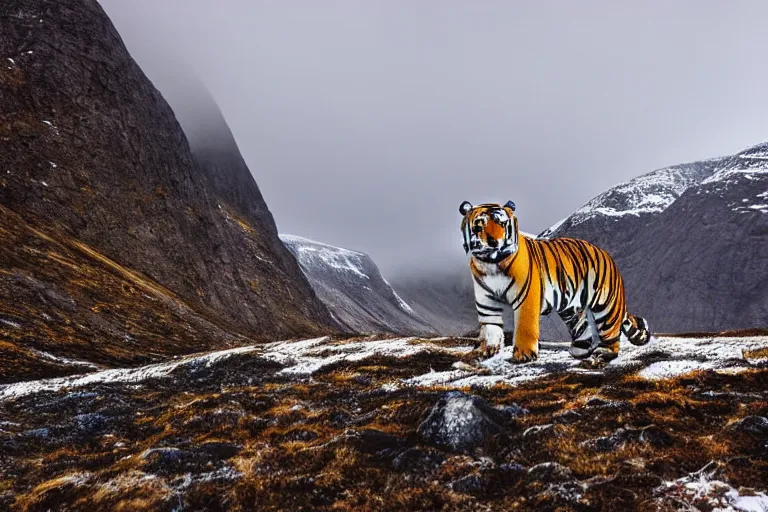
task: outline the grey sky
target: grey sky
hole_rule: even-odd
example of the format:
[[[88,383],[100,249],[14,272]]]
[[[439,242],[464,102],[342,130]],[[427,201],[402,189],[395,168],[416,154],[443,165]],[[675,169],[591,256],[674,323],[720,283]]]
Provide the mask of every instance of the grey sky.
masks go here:
[[[408,268],[442,264],[462,257],[458,207],[461,200],[517,203],[521,229],[537,233],[614,184],[659,167],[734,152],[768,138],[768,69],[766,65],[768,1],[548,2],[393,1],[101,0],[137,61],[176,108],[186,108],[179,85],[162,73],[172,59],[185,59],[208,86],[222,110],[282,232],[295,234],[369,253],[388,277]]]

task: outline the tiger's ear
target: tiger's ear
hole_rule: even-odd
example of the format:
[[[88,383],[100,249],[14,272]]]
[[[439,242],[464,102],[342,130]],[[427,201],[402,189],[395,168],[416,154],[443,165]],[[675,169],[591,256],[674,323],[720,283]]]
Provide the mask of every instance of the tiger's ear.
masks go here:
[[[463,215],[465,215],[471,211],[473,207],[471,203],[467,201],[463,201],[465,202],[462,202],[459,208],[459,212]]]
[[[514,202],[510,200],[504,205],[505,207],[510,209],[514,212],[516,208],[516,206]]]

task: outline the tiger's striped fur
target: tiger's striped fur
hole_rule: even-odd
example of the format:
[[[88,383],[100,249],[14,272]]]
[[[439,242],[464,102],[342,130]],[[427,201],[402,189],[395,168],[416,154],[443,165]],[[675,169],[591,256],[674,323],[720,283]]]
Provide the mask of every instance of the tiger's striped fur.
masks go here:
[[[472,255],[470,266],[474,280],[476,306],[481,328],[482,349],[488,356],[496,353],[503,344],[502,305],[510,305],[514,312],[514,361],[526,362],[537,358],[540,315],[556,311],[565,322],[572,336],[571,354],[578,358],[594,357],[607,362],[618,355],[620,335],[624,334],[634,345],[645,345],[651,337],[646,321],[627,312],[623,279],[614,261],[607,252],[583,240],[564,238],[545,240],[532,239],[520,233],[512,202],[506,205],[486,204],[474,207],[465,202],[460,209],[464,216],[462,222],[465,250]]]

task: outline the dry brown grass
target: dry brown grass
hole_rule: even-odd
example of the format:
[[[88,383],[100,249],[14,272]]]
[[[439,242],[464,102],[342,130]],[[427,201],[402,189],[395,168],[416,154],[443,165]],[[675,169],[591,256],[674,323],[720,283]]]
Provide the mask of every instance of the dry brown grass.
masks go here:
[[[754,436],[735,430],[735,422],[749,415],[768,416],[768,369],[755,370],[732,376],[703,371],[668,381],[649,381],[630,375],[559,375],[515,386],[502,385],[469,391],[496,405],[518,404],[531,412],[508,423],[509,431],[493,441],[486,450],[468,455],[453,454],[427,445],[417,434],[418,425],[445,391],[437,388],[381,392],[382,384],[436,368],[449,368],[452,360],[428,356],[399,359],[381,357],[329,367],[311,378],[290,379],[275,372],[280,367],[251,353],[216,367],[175,372],[170,378],[137,385],[105,385],[94,388],[95,396],[70,396],[65,391],[0,403],[0,420],[14,423],[0,437],[0,503],[18,511],[66,508],[73,510],[170,509],[181,505],[186,509],[225,510],[633,510],[655,510],[659,505],[651,491],[663,481],[679,478],[715,459],[723,464],[722,477],[739,486],[763,488],[768,480],[768,454]],[[571,469],[573,480],[584,484],[581,501],[569,501],[551,490],[550,484],[507,469],[517,464],[526,469],[543,462],[557,462]],[[640,442],[636,434],[609,451],[596,448],[595,438],[614,435],[620,428],[656,433],[660,443]],[[394,460],[408,449],[436,459],[437,464],[396,465]],[[482,490],[456,487],[456,483],[470,477],[484,482]],[[555,424],[542,433],[523,435],[527,428]],[[91,475],[73,486],[70,474]],[[562,412],[578,413],[568,422],[559,422]],[[29,433],[47,427],[49,436],[37,437]]]

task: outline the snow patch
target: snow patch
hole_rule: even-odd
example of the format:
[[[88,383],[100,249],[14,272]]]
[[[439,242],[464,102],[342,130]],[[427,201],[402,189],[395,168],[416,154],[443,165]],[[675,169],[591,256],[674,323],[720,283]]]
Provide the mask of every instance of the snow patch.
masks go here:
[[[715,510],[723,512],[729,511],[768,512],[768,495],[762,492],[755,492],[748,495],[742,495],[742,492],[723,481],[714,478],[717,468],[716,464],[710,463],[701,470],[674,481],[667,481],[653,491],[660,502],[672,505],[681,510]]]
[[[768,347],[768,337],[692,338],[658,337],[643,347],[636,347],[623,339],[619,357],[610,363],[611,367],[625,367],[629,370],[638,369],[640,376],[652,380],[675,377],[697,370],[716,370],[722,372],[735,372],[747,370],[759,362],[744,359],[743,351]],[[433,386],[437,385],[459,388],[470,386],[486,387],[501,383],[513,385],[543,377],[554,372],[590,373],[595,370],[580,368],[580,362],[568,354],[568,343],[551,343],[540,347],[538,360],[524,365],[512,363],[512,347],[504,347],[499,354],[480,363],[477,369],[459,367],[452,370],[428,373],[408,379],[404,384],[418,386]],[[651,357],[656,358],[666,353],[671,360],[646,363]]]
[[[99,366],[93,363],[87,361],[71,359],[55,355],[42,351],[31,349],[31,353],[32,352],[42,358],[50,360],[63,365],[76,366],[81,366],[88,367],[94,369],[100,368]]]
[[[246,346],[226,350],[218,351],[202,355],[186,357],[172,362],[155,364],[137,368],[127,369],[110,369],[78,376],[47,379],[9,384],[0,386],[0,402],[6,400],[47,391],[56,391],[66,388],[75,388],[98,383],[124,383],[139,382],[150,379],[167,377],[172,371],[180,367],[211,366],[234,355],[248,353],[257,350],[257,346]]]
[[[430,343],[410,343],[416,338],[403,338],[341,343],[328,343],[329,338],[320,338],[301,342],[279,342],[268,344],[261,356],[266,359],[286,366],[279,373],[298,375],[309,375],[325,367],[344,361],[354,362],[363,360],[374,356],[380,356],[401,358],[406,357],[429,350],[444,351],[459,354],[469,351],[472,347],[446,348]]]
[[[4,324],[10,327],[17,329],[21,328],[21,325],[15,322],[8,320],[7,320],[0,318],[0,323]]]

